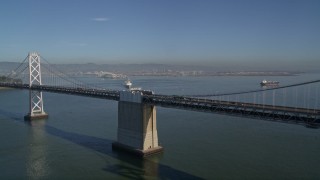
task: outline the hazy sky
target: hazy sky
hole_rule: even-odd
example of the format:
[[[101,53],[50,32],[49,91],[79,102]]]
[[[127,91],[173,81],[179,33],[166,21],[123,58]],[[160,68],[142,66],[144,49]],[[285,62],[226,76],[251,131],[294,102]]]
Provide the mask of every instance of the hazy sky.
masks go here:
[[[37,51],[51,62],[63,62],[134,63],[148,62],[153,63],[207,64],[235,63],[250,62],[258,64],[283,63],[302,64],[310,61],[319,67],[320,57],[320,0],[298,0],[254,0],[250,1],[242,0],[223,0],[219,1],[211,0],[49,0],[1,0],[0,7],[0,61],[22,61],[29,51]]]

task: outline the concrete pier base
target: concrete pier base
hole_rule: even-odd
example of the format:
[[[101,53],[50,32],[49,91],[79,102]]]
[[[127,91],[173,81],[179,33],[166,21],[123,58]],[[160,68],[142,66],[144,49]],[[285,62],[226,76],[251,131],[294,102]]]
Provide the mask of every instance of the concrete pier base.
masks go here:
[[[144,158],[153,155],[161,153],[164,151],[163,147],[159,146],[154,148],[148,149],[147,150],[135,149],[129,146],[116,142],[112,143],[112,150],[125,152],[133,155],[139,157]]]
[[[149,156],[153,154],[159,153],[163,151],[162,147],[158,145],[158,137],[156,123],[156,107],[152,105],[142,104],[142,92],[122,91],[124,92],[120,92],[120,100],[118,103],[118,124],[117,141],[112,146],[114,150],[120,150],[128,152],[136,155],[140,157],[144,157]]]
[[[30,114],[25,115],[24,118],[24,119],[28,121],[35,120],[47,119],[48,118],[48,114],[46,113],[32,114],[28,113]]]

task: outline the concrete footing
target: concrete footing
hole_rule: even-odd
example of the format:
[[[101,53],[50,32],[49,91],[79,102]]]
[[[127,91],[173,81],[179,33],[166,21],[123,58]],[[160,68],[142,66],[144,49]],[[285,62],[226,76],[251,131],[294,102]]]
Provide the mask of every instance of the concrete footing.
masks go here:
[[[113,142],[115,143],[112,143],[112,150],[123,152],[125,152],[133,155],[139,157],[144,158],[153,155],[162,153],[164,150],[164,148],[160,146],[153,148],[152,148],[145,150],[136,149],[126,145],[117,142]]]
[[[24,116],[24,119],[28,121],[35,120],[47,119],[48,118],[48,114],[46,113],[43,113],[39,114],[28,114]]]

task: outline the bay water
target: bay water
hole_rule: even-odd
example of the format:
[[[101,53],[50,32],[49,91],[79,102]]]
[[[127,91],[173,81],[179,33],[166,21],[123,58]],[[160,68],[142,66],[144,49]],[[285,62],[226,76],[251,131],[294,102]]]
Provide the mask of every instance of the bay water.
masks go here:
[[[147,158],[143,160],[123,153],[113,152],[111,146],[112,142],[116,141],[117,131],[117,102],[107,100],[61,94],[43,93],[45,111],[49,114],[49,118],[45,120],[26,122],[22,118],[28,111],[28,100],[29,92],[25,90],[0,90],[0,178],[5,179],[130,179],[277,179],[320,179],[319,167],[320,161],[320,130],[308,128],[302,125],[288,124],[241,117],[157,107],[157,121],[159,142],[165,149],[164,153]],[[152,90],[159,94],[174,94],[178,95],[195,94],[210,94],[214,93],[244,91],[252,89],[259,89],[262,78],[277,80],[282,84],[289,84],[318,79],[320,74],[304,74],[297,76],[267,77],[159,77],[132,77],[131,81],[136,86]],[[309,100],[295,100],[298,105],[319,108],[319,103],[317,95],[318,85],[309,87],[308,94]],[[102,87],[121,90],[123,80],[85,78],[87,82],[98,84]],[[294,102],[284,102],[279,97],[275,103],[289,105]],[[284,91],[278,91],[276,96],[282,96]],[[312,100],[310,94],[315,94]]]

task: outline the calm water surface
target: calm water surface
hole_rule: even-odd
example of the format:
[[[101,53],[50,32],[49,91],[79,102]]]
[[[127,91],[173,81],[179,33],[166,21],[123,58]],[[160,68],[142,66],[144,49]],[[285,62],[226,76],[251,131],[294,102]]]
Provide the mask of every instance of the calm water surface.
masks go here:
[[[320,161],[320,130],[307,128],[301,125],[296,125],[214,114],[162,108],[157,107],[157,114],[159,142],[165,149],[164,153],[144,160],[112,151],[111,143],[116,140],[117,120],[117,102],[77,96],[44,93],[45,110],[49,115],[49,120],[26,122],[22,119],[28,108],[28,91],[20,90],[1,90],[0,95],[0,175],[2,179],[53,179],[62,178],[67,179],[74,178],[93,179],[97,178],[114,179],[219,179],[223,178],[236,179],[320,179],[319,167]],[[259,83],[263,77],[200,77],[196,78],[184,77],[132,77],[133,83],[146,89],[151,89],[160,94],[205,94],[219,92],[232,92],[260,88]],[[277,77],[264,77],[271,80],[278,80],[283,84],[289,84],[309,80],[319,79],[319,74],[307,74],[299,76]],[[114,89],[122,89],[120,80],[99,80],[92,82]],[[316,93],[317,87],[310,87],[310,93]],[[319,103],[312,98],[310,101],[318,108]],[[277,97],[283,92],[278,91]]]

